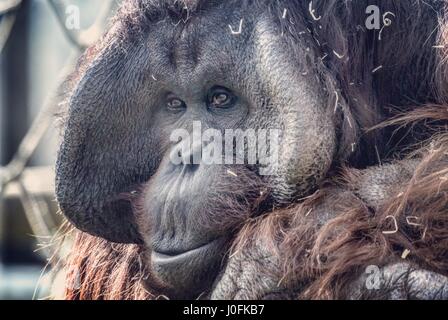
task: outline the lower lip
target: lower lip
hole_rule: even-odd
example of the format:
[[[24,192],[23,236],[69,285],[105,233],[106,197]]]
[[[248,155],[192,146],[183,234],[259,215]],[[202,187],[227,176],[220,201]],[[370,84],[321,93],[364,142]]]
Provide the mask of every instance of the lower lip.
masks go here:
[[[221,238],[213,241],[205,245],[195,249],[176,255],[168,255],[153,251],[151,257],[151,262],[160,266],[163,265],[167,265],[177,263],[188,260],[200,255],[205,255],[209,251],[221,246],[225,241]]]

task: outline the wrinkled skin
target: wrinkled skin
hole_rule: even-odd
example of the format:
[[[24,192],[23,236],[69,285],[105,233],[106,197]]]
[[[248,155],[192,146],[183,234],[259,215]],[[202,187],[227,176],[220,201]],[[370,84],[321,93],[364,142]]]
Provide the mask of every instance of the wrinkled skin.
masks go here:
[[[301,283],[287,283],[283,288],[281,279],[267,271],[280,269],[278,262],[260,242],[252,248],[227,257],[232,240],[242,225],[256,215],[266,214],[273,208],[285,207],[312,193],[326,177],[331,167],[344,161],[338,153],[342,118],[328,98],[320,78],[322,71],[314,59],[319,55],[304,40],[287,38],[278,23],[278,16],[269,11],[265,1],[253,3],[224,1],[218,6],[210,5],[186,23],[179,23],[179,18],[168,15],[149,21],[132,35],[123,36],[126,25],[118,19],[100,44],[92,50],[89,64],[81,74],[69,99],[68,114],[57,164],[57,199],[64,214],[78,229],[114,242],[139,244],[146,248],[146,263],[151,271],[148,288],[156,287],[171,298],[195,298],[207,291],[211,299],[241,299],[290,298],[301,291]],[[194,121],[201,121],[202,130],[211,128],[223,132],[227,129],[280,129],[279,169],[274,176],[260,176],[260,166],[189,164],[187,160],[200,151],[193,140],[193,150],[183,154],[181,164],[174,164],[170,157],[185,141],[173,142],[168,138],[175,129],[183,129],[191,133]],[[374,207],[383,201],[394,187],[412,171],[412,163],[405,162],[389,167],[367,168],[365,183],[350,191]],[[446,283],[446,278],[417,270],[411,274],[414,278],[428,277],[429,285],[415,281],[416,290],[426,297],[431,297],[430,287],[436,282],[439,286]],[[335,214],[324,203],[318,211],[316,224],[323,225]],[[384,268],[384,281],[397,276],[403,269],[396,270]],[[222,12],[233,12],[231,19]],[[241,33],[234,31],[241,22]],[[353,292],[362,291],[354,284]]]

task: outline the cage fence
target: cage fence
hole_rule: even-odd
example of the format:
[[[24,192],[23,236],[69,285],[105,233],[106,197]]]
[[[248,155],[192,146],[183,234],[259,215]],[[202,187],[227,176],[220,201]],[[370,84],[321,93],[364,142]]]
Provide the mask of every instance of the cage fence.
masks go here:
[[[27,221],[36,241],[36,252],[44,258],[50,266],[59,263],[64,257],[63,251],[51,249],[51,244],[57,242],[55,238],[61,236],[58,231],[63,227],[62,219],[58,219],[53,206],[49,205],[47,199],[54,199],[54,170],[51,166],[31,167],[30,163],[32,158],[43,139],[55,120],[54,116],[58,111],[58,94],[65,82],[66,77],[72,72],[79,56],[84,50],[95,42],[103,31],[111,14],[116,9],[118,0],[100,0],[100,10],[96,11],[94,22],[87,27],[74,28],[67,23],[67,15],[69,6],[76,5],[76,1],[56,0],[45,0],[48,6],[58,22],[58,26],[67,40],[75,49],[68,59],[65,67],[61,70],[55,87],[51,90],[19,145],[10,161],[5,165],[0,167],[0,238],[4,233],[2,221],[5,214],[5,201],[9,198],[15,196],[20,202]],[[0,56],[13,30],[17,13],[27,0],[0,0]],[[0,293],[14,285],[14,279],[7,276],[1,260],[0,261]],[[43,285],[41,280],[42,290],[48,292],[48,282]],[[46,294],[35,291],[35,297],[41,297]],[[6,118],[6,114],[0,114],[0,118]],[[44,268],[42,275],[47,274]]]

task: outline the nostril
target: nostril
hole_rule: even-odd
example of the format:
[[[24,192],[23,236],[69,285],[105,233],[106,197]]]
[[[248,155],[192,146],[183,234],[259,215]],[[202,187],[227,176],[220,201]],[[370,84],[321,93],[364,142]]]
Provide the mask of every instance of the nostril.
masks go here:
[[[179,155],[180,159],[180,165],[188,166],[191,165],[197,164],[197,160],[191,152],[188,152],[184,153],[180,152]]]
[[[188,143],[182,143],[173,147],[172,151],[170,153],[171,164],[182,166],[191,165],[195,168],[202,162],[202,145],[198,143],[194,143],[191,145]]]
[[[181,150],[181,154],[182,164],[187,165],[198,165],[201,163],[202,159],[202,146],[199,144],[194,143],[188,150]]]
[[[183,157],[184,160],[183,164],[186,165],[193,165],[195,164],[197,159],[196,158],[194,154],[195,153],[189,152],[184,156],[186,157]]]
[[[198,164],[187,164],[183,167],[186,167],[184,168],[190,172],[194,172],[198,170],[196,169],[198,169],[200,165]]]
[[[182,157],[181,156],[182,161],[180,165],[183,166],[183,170],[185,170],[189,172],[193,172],[197,170],[199,168],[200,162],[197,157],[193,156],[195,155],[191,153],[189,153]]]

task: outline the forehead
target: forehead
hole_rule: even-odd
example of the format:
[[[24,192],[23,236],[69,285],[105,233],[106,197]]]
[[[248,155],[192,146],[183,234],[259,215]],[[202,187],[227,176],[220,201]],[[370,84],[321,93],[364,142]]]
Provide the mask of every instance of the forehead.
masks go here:
[[[113,71],[128,82],[132,80],[138,88],[145,90],[150,85],[160,89],[171,91],[188,91],[193,89],[197,92],[213,85],[219,85],[248,92],[254,89],[247,87],[260,82],[261,78],[270,78],[273,71],[281,69],[282,65],[289,63],[292,56],[297,57],[295,49],[301,41],[295,41],[293,46],[282,22],[281,14],[275,13],[273,2],[266,3],[260,0],[254,1],[230,1],[218,1],[220,5],[214,5],[187,15],[171,14],[164,12],[151,15],[148,11],[144,14],[140,13],[140,18],[132,18],[130,27],[125,17],[117,21],[117,31],[120,36],[113,38],[114,48],[119,54],[108,53],[117,61],[118,68]],[[297,21],[294,26],[300,26]]]
[[[149,26],[145,35],[145,43],[152,67],[166,72],[183,73],[191,76],[195,72],[201,72],[204,67],[217,72],[222,71],[212,69],[227,69],[243,61],[249,63],[252,50],[256,41],[257,25],[261,19],[267,19],[266,8],[260,5],[251,7],[252,12],[248,13],[248,8],[240,4],[223,4],[197,13],[185,14],[181,17],[168,15]]]

